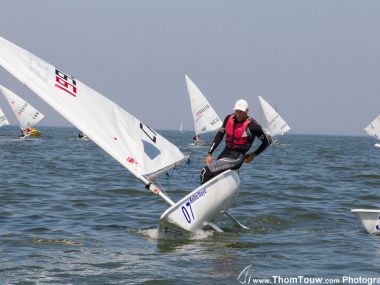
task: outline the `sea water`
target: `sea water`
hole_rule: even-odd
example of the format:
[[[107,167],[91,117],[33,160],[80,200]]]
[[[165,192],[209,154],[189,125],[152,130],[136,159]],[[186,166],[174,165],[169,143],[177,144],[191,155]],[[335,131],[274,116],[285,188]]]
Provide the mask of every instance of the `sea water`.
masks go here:
[[[250,164],[244,164],[240,171],[241,185],[239,195],[229,212],[251,230],[240,229],[226,217],[220,224],[225,233],[199,232],[187,240],[157,240],[157,226],[159,218],[169,205],[145,189],[143,184],[90,140],[82,141],[77,138],[78,132],[75,128],[40,127],[43,137],[23,140],[17,138],[19,129],[7,126],[0,129],[0,284],[253,284],[259,280],[279,284],[318,284],[319,277],[324,283],[333,281],[348,284],[345,280],[369,282],[366,278],[380,278],[380,236],[371,236],[366,233],[349,209],[380,206],[380,149],[374,147],[375,140],[369,137],[306,135],[291,134],[278,138],[277,142]],[[175,202],[198,186],[199,180],[198,173],[208,148],[195,146],[191,144],[192,132],[160,131],[190,157],[191,163],[158,178],[159,184]],[[211,143],[212,135],[206,135],[202,138]],[[216,151],[216,156],[222,149],[222,144]],[[253,149],[259,145],[256,140]]]

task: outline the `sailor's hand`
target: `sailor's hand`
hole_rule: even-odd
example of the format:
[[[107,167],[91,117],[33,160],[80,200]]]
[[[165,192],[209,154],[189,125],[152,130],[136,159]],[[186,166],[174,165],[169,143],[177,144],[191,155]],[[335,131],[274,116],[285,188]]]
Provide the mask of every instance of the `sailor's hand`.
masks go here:
[[[212,163],[212,155],[211,154],[207,154],[204,161],[206,165],[208,165]]]
[[[246,154],[244,158],[244,162],[247,163],[249,163],[253,161],[256,157],[257,156],[253,153],[249,153],[251,154]]]

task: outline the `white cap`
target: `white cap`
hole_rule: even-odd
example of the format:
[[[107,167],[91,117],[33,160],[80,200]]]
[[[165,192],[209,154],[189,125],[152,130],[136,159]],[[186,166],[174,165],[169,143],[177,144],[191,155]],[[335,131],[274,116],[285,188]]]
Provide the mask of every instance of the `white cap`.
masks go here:
[[[247,102],[243,99],[239,99],[241,100],[236,101],[235,105],[234,110],[238,110],[246,112],[248,111],[248,107],[249,107]]]

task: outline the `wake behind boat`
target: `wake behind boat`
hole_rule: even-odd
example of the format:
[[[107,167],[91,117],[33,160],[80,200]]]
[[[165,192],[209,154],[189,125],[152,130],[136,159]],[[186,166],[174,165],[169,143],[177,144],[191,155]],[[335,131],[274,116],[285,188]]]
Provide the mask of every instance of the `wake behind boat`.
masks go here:
[[[21,128],[21,137],[26,137],[30,136],[37,137],[42,134],[34,127],[45,117],[42,113],[38,111],[26,101],[17,95],[13,92],[1,85],[0,86],[0,91],[4,96],[7,100],[18,121]]]
[[[200,230],[209,225],[219,232],[219,227],[213,226],[212,222],[220,212],[226,210],[237,193],[239,185],[239,179],[236,172],[230,171],[225,172],[211,180],[207,187],[203,186],[198,188],[177,203],[173,202],[168,195],[160,190],[152,181],[159,175],[178,165],[182,161],[186,159],[179,149],[154,130],[133,116],[113,102],[75,78],[53,66],[25,50],[0,37],[0,65],[23,83],[76,127],[80,130],[143,183],[148,190],[159,196],[172,207],[160,218],[160,223],[166,223],[169,229],[173,224],[180,230],[182,235]],[[222,189],[228,193],[215,201],[217,191]],[[185,226],[191,223],[191,227]],[[166,231],[161,231],[164,235]],[[91,104],[91,108],[87,107]]]

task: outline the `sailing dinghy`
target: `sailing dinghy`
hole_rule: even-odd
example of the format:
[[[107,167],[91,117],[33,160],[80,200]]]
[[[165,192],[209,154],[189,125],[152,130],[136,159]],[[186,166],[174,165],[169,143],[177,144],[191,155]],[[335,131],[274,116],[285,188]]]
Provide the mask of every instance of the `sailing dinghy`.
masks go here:
[[[268,134],[272,137],[279,135],[283,135],[291,129],[287,123],[284,120],[270,104],[260,96],[258,96],[262,110],[266,119],[268,126],[268,130],[266,130]]]
[[[221,231],[213,222],[217,220],[222,211],[226,211],[238,193],[240,181],[236,171],[226,171],[195,190],[176,203],[172,200],[152,182],[154,178],[179,164],[185,157],[178,148],[156,132],[113,102],[77,79],[37,57],[31,53],[0,37],[0,65],[13,75],[76,127],[87,135],[94,142],[135,176],[144,184],[145,188],[158,195],[171,206],[161,217],[159,225],[159,234],[164,236],[169,233],[179,236],[190,234],[205,227],[210,227],[216,230]],[[226,214],[237,223],[236,219]]]
[[[0,92],[4,95],[8,102],[18,121],[22,131],[23,137],[34,136],[36,137],[42,134],[34,127],[45,117],[42,113],[38,111],[26,101],[17,95],[13,92],[1,85],[0,86]]]
[[[195,135],[193,139],[193,142],[198,145],[204,145],[207,144],[199,139],[201,134],[204,134],[218,129],[222,126],[222,122],[217,114],[211,105],[206,98],[199,89],[189,77],[185,74],[187,89],[190,101],[192,113],[194,121]]]
[[[380,234],[380,209],[352,209],[351,212],[357,216],[365,230],[370,234]],[[380,114],[364,129],[370,136],[373,136],[379,140],[380,140]],[[376,143],[375,146],[380,148],[380,143]]]
[[[371,136],[373,136],[379,140],[380,140],[380,115],[374,119],[365,129],[366,132]],[[376,147],[380,147],[380,143],[376,143],[375,145]]]
[[[7,125],[9,125],[10,124],[5,114],[1,108],[0,109],[0,127]]]

